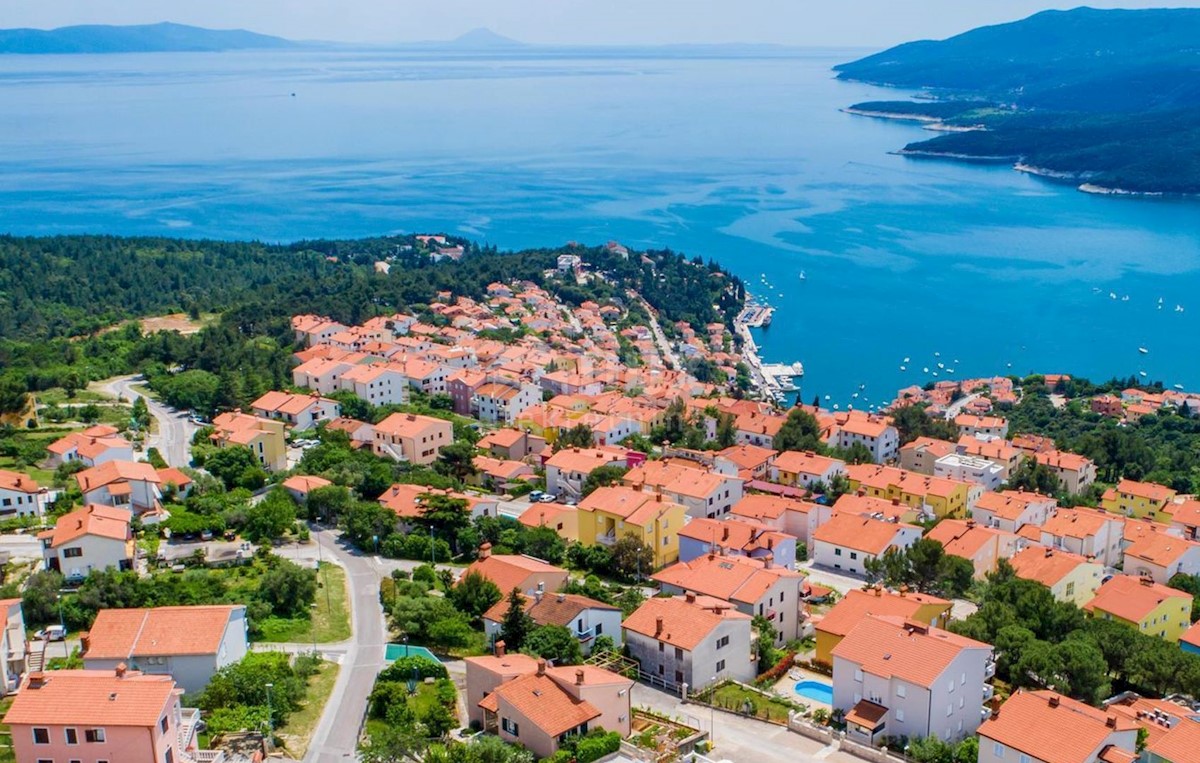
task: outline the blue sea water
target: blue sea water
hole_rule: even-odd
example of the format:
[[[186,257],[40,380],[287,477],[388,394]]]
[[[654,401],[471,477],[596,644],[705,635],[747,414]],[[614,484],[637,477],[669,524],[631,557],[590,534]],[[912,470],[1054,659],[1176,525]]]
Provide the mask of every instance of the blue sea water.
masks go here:
[[[445,230],[510,248],[617,239],[633,247],[669,247],[718,260],[778,309],[773,325],[760,335],[767,360],[804,362],[803,396],[863,407],[884,403],[900,386],[930,381],[939,361],[960,376],[1037,371],[1106,376],[1148,373],[1147,378],[1200,389],[1197,319],[1200,309],[1200,201],[1105,199],[1003,168],[904,159],[887,153],[927,134],[917,126],[848,116],[838,109],[860,100],[902,96],[886,89],[834,81],[829,67],[863,52],[816,50],[769,57],[554,51],[469,55],[327,51],[215,54],[0,57],[0,230],[23,234],[99,232],[277,240]]]

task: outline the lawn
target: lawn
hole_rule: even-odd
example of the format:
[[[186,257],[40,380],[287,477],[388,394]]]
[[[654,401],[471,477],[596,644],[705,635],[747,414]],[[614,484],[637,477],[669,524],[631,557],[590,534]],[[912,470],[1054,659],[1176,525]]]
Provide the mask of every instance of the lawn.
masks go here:
[[[749,689],[735,683],[724,683],[713,692],[702,694],[702,701],[710,703],[719,708],[747,714],[775,723],[786,724],[789,712],[801,708],[798,704]],[[750,712],[746,713],[748,704]]]
[[[0,763],[15,763],[16,759],[11,744],[11,733],[8,725],[0,724]],[[6,714],[13,701],[13,696],[0,699],[0,719]]]
[[[300,709],[290,715],[285,725],[277,731],[277,735],[290,755],[298,760],[304,758],[310,741],[335,685],[339,671],[339,664],[323,660],[316,674],[310,677],[306,697]]]
[[[35,466],[26,466],[13,457],[4,457],[0,456],[0,469],[18,472],[25,474],[31,478],[43,487],[50,487],[54,479],[54,471],[45,469]]]
[[[115,402],[114,397],[95,390],[85,389],[76,390],[74,397],[68,398],[65,390],[59,386],[36,393],[38,405],[82,405],[90,402],[101,403],[110,403]]]
[[[351,632],[347,602],[347,590],[345,573],[342,568],[325,562],[318,571],[318,587],[311,619],[297,618],[290,619],[270,617],[261,624],[262,642],[302,643],[308,642],[325,643],[344,641],[350,638]]]

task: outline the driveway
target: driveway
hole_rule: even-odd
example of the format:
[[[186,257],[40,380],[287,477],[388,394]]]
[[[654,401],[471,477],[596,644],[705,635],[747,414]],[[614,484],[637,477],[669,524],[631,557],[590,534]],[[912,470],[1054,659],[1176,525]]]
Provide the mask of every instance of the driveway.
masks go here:
[[[133,389],[134,385],[138,383],[135,376],[124,376],[101,382],[98,386],[99,390],[107,394],[127,400],[131,402],[139,397],[145,398],[149,412],[157,423],[157,432],[146,439],[146,448],[155,447],[171,467],[190,466],[190,447],[191,441],[198,427],[189,420],[186,414],[172,409]]]

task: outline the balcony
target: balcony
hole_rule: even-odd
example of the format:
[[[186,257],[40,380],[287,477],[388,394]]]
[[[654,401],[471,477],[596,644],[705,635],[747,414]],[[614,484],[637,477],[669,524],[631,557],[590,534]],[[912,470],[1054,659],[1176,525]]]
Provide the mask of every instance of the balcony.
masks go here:
[[[996,672],[996,664],[994,660],[990,660],[985,667],[985,679],[990,679],[994,677]]]
[[[983,700],[985,703],[991,700],[995,693],[994,687],[990,684],[984,684],[982,693],[983,695]]]
[[[606,534],[597,536],[596,541],[603,545],[610,546],[614,545],[617,539],[617,536],[615,530]]]

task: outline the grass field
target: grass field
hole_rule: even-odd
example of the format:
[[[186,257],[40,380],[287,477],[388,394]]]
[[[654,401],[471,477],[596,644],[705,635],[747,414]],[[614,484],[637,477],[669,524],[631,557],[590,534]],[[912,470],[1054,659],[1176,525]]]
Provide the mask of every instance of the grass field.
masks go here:
[[[263,642],[303,643],[307,642],[326,643],[342,641],[350,638],[351,632],[347,602],[347,592],[345,572],[342,568],[331,564],[322,564],[318,572],[318,587],[311,619],[294,618],[290,619],[271,617],[261,624]]]
[[[753,708],[751,714],[776,723],[786,723],[789,711],[797,708],[796,704],[747,689],[735,683],[727,683],[720,686],[714,692],[703,694],[703,701],[737,712],[745,712],[747,703]]]
[[[309,679],[307,693],[302,706],[288,717],[286,724],[278,730],[277,734],[287,751],[298,760],[304,757],[313,734],[335,685],[340,668],[335,662],[322,662],[316,674]]]

